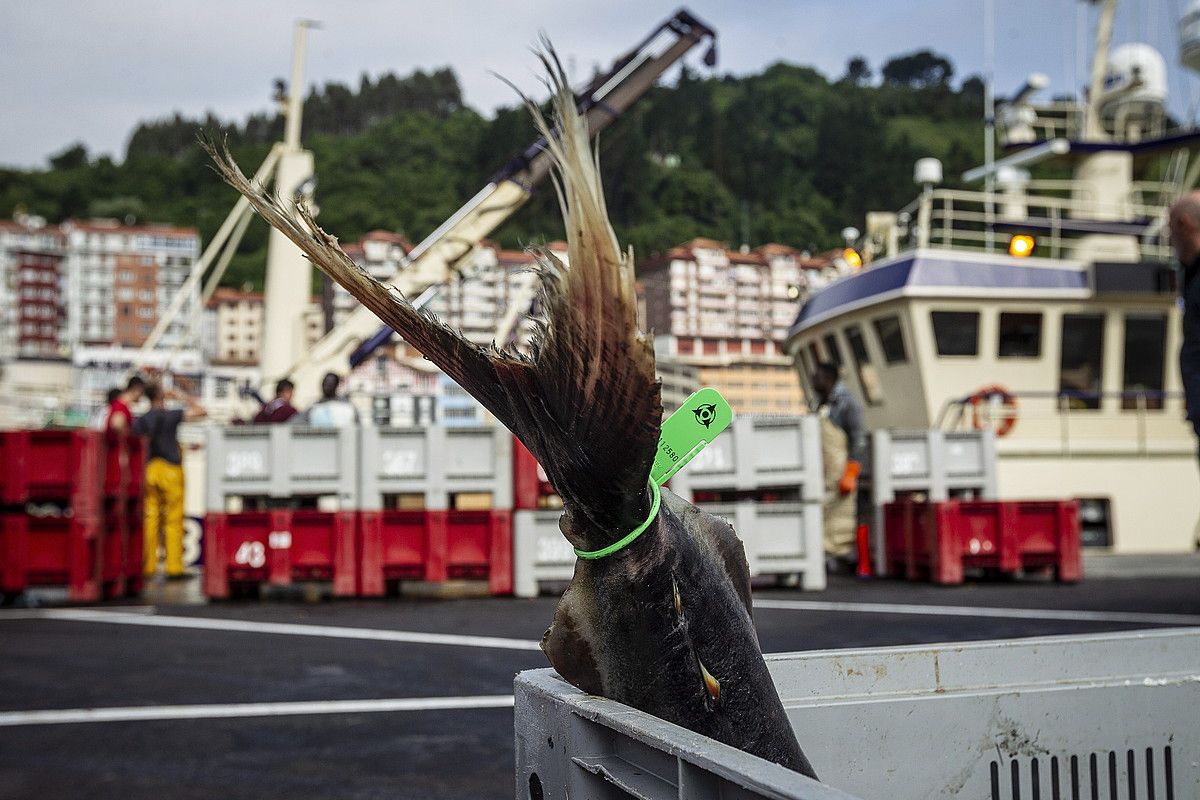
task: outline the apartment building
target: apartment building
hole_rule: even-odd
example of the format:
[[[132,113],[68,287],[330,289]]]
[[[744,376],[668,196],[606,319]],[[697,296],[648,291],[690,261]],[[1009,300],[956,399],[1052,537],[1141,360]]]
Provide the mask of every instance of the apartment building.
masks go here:
[[[140,347],[181,290],[199,253],[199,238],[196,229],[156,225],[124,225],[112,220],[70,220],[59,226],[65,241],[65,260],[67,313],[66,340],[70,350],[82,346]],[[167,348],[185,344],[188,322],[198,301],[198,290],[194,290],[184,300],[179,314],[164,333],[161,344]]]
[[[404,257],[412,250],[412,244],[401,234],[380,230],[375,230],[366,234],[357,242],[343,245],[344,252],[357,264],[378,280],[386,281],[393,277],[403,262]],[[358,306],[357,302],[344,288],[323,275],[323,288],[320,300],[322,334],[339,324]]]
[[[212,363],[234,365],[257,365],[260,357],[264,314],[263,297],[262,293],[222,287],[216,289],[207,302],[204,327],[203,350]]]
[[[64,239],[60,231],[39,218],[22,217],[13,221],[0,221],[0,359],[62,359],[66,353],[66,328],[67,310],[63,293],[64,275],[63,271]]]
[[[800,413],[805,409],[802,393],[790,360],[784,355],[781,344],[796,314],[799,299],[807,289],[813,264],[806,254],[785,245],[768,244],[751,251],[735,251],[712,239],[696,238],[638,266],[645,325],[656,334],[655,345],[659,357],[696,367],[700,385],[717,387],[738,413]]]

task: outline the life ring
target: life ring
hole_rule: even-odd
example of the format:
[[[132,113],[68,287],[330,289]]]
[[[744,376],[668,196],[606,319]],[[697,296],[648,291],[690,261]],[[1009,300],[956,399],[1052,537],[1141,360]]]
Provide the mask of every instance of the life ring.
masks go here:
[[[973,427],[978,430],[992,429],[997,437],[1004,437],[1013,429],[1017,420],[1017,400],[1005,387],[998,385],[990,385],[980,389],[966,399],[965,404],[970,407]],[[989,407],[991,396],[999,396],[1001,405],[1004,410],[994,421],[990,416],[981,412],[981,406]]]

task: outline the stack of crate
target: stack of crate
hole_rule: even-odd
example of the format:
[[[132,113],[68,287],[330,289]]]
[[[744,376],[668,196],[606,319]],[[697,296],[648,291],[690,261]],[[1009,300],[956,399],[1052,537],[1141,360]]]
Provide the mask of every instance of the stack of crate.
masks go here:
[[[707,511],[728,520],[743,541],[751,576],[772,576],[782,581],[797,577],[804,590],[822,590],[826,585],[823,540],[823,516],[824,478],[818,417],[812,415],[748,416],[735,417],[733,424],[670,481],[674,492]]]
[[[383,596],[388,583],[407,579],[435,582],[458,578],[485,579],[492,595],[507,595],[513,592],[512,547],[513,484],[510,469],[513,436],[503,428],[429,426],[424,428],[364,428],[361,433],[360,595]]]
[[[140,549],[132,562],[126,556],[141,540],[140,523],[109,531],[105,517],[110,510],[114,521],[127,519],[137,502],[127,492],[137,489],[127,459],[121,461],[118,449],[113,448],[111,469],[103,435],[97,431],[65,430],[10,431],[0,434],[0,590],[8,600],[32,587],[63,586],[73,602],[94,602],[105,596],[132,594],[140,589]],[[129,440],[129,452],[140,451],[140,439]],[[110,499],[106,490],[111,486],[115,494]]]

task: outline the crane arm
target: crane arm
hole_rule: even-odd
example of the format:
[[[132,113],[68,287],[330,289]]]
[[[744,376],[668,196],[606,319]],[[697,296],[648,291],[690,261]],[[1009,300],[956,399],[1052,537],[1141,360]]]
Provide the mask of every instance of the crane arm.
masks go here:
[[[432,288],[447,281],[480,242],[527,201],[534,187],[548,175],[552,161],[541,137],[492,176],[488,184],[410,252],[391,281],[406,297],[430,299]],[[680,60],[691,48],[708,38],[712,44],[704,59],[708,65],[715,63],[715,31],[682,8],[615,63],[611,70],[593,80],[578,96],[578,107],[587,120],[590,134],[594,137],[642,96],[668,68]],[[359,364],[394,334],[389,328],[379,328],[377,318],[365,308],[357,307],[345,320],[313,345],[306,356],[289,371],[299,394],[313,392],[323,372]]]

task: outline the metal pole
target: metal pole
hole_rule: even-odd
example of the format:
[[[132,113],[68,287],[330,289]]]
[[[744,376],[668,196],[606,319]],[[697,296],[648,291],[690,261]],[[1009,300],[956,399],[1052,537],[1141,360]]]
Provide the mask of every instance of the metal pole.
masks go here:
[[[300,136],[303,106],[303,74],[307,29],[319,27],[319,23],[311,20],[297,20],[294,30],[293,57],[291,75],[291,81],[288,87],[285,126],[284,147],[291,152],[300,149]]]
[[[1104,0],[1099,20],[1085,115],[1084,130],[1084,139],[1095,141],[1104,139],[1104,132],[1101,126],[1099,100],[1103,92],[1105,73],[1107,69],[1108,56],[1112,35],[1116,4],[1116,0]]]
[[[989,254],[994,251],[994,242],[995,134],[994,61],[995,16],[994,7],[994,0],[984,0],[985,52],[985,120],[984,149],[985,171],[985,249]]]

